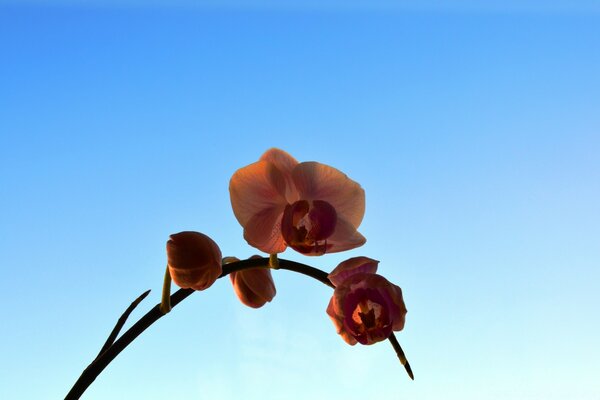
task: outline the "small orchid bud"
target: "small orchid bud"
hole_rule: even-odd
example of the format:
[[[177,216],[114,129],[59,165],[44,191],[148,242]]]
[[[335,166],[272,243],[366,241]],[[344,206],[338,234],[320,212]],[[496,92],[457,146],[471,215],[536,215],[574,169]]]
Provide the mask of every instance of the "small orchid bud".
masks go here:
[[[276,291],[270,268],[252,268],[248,269],[232,272],[230,278],[235,292],[240,301],[247,306],[254,308],[259,308],[272,300],[276,294]],[[252,256],[251,259],[256,258],[260,258],[260,256]]]
[[[182,288],[191,288],[195,290],[204,290],[211,286],[221,274],[222,270],[221,263],[221,252],[217,244],[210,238],[202,233],[189,231],[184,231],[170,236],[166,246],[168,259],[168,268],[173,281]]]

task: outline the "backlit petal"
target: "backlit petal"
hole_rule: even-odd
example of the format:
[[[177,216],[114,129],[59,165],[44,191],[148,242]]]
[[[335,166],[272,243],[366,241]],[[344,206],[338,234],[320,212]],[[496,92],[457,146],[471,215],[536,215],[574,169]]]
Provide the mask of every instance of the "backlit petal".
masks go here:
[[[339,315],[339,311],[336,307],[335,303],[335,299],[336,298],[332,297],[326,310],[326,311],[330,318],[333,323],[337,333],[341,336],[344,341],[351,345],[355,345],[358,341],[344,329],[343,319],[343,315]]]
[[[276,208],[280,206],[284,207],[287,203],[285,196],[287,183],[284,174],[272,163],[265,161],[259,161],[240,169],[235,172],[230,181],[229,189],[231,202],[234,213],[241,225],[245,227],[248,222],[251,218],[267,209]]]
[[[287,186],[286,187],[285,196],[288,203],[293,203],[299,199],[299,196],[292,179],[292,172],[298,163],[296,159],[286,152],[277,148],[272,148],[268,150],[261,156],[260,161],[267,161],[273,164],[281,171],[285,178]]]
[[[277,206],[265,209],[255,215],[246,222],[244,229],[244,237],[250,245],[262,251],[270,254],[283,252],[287,246],[281,234],[281,221],[285,207],[286,206]]]
[[[391,307],[392,311],[393,329],[395,331],[399,331],[403,329],[405,324],[405,318],[407,311],[403,298],[401,288],[394,284],[390,284],[388,291],[393,302],[396,307]]]
[[[351,258],[339,264],[328,276],[329,280],[336,286],[340,285],[344,281],[354,274],[365,273],[375,274],[376,272],[379,261],[366,257],[360,256],[362,257],[357,257]]]
[[[293,169],[298,163],[298,161],[288,153],[280,149],[276,148],[271,148],[264,153],[260,158],[259,161],[267,161],[273,163],[281,171],[285,174],[291,175]]]
[[[352,224],[345,220],[340,218],[338,213],[338,218],[334,232],[327,240],[327,253],[333,253],[353,249],[362,246],[366,241],[363,235],[360,234]]]
[[[361,186],[356,182],[350,179],[347,175],[336,169],[327,165],[315,162],[304,162],[297,165],[294,169],[292,175],[296,187],[301,198],[307,200],[325,200],[333,206],[340,217],[348,221],[356,228],[359,226],[363,218],[365,210],[365,193]]]

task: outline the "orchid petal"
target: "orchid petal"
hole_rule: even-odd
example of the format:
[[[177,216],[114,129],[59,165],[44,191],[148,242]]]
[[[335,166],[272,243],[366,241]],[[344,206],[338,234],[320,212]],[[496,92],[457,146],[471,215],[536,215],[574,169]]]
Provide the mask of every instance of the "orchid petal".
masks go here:
[[[244,238],[250,245],[264,252],[271,254],[283,252],[287,246],[281,234],[281,220],[285,206],[277,206],[265,209],[258,213],[248,220],[244,227]]]
[[[291,175],[293,170],[296,165],[298,165],[298,161],[288,153],[280,149],[276,148],[271,148],[262,155],[259,160],[262,161],[267,161],[272,163],[282,172],[287,175]]]
[[[376,272],[379,261],[366,257],[360,256],[362,257],[357,257],[351,258],[339,264],[328,276],[329,280],[336,286],[342,284],[345,280],[354,275],[360,273],[366,273],[375,274]]]
[[[241,225],[245,227],[249,220],[264,210],[280,206],[284,207],[287,203],[285,196],[287,183],[284,174],[272,163],[265,161],[259,161],[236,171],[230,181],[229,189],[232,207],[235,215]]]
[[[344,328],[343,320],[343,316],[340,316],[334,297],[331,297],[330,301],[326,311],[330,318],[333,323],[337,333],[341,336],[344,341],[353,346],[358,343],[356,339],[348,332]]]
[[[286,191],[284,192],[287,202],[291,204],[300,199],[292,178],[292,170],[298,165],[298,161],[288,153],[278,148],[272,148],[268,150],[261,156],[260,161],[266,161],[271,163],[277,167],[282,173],[286,182]]]
[[[405,324],[405,318],[407,311],[403,298],[401,288],[394,284],[390,284],[389,292],[391,299],[394,303],[394,307],[391,307],[392,311],[393,329],[395,331],[399,331],[403,329]]]
[[[342,219],[338,216],[335,231],[327,240],[327,253],[333,253],[353,249],[361,246],[366,242],[366,238],[358,232],[354,226],[346,220]]]
[[[327,165],[315,162],[304,162],[297,165],[293,170],[292,175],[295,186],[298,191],[301,198],[307,200],[322,200],[328,202],[334,207],[340,218],[344,218],[356,228],[359,226],[363,218],[365,210],[365,193],[361,186],[356,182],[350,179],[347,175],[336,169]]]

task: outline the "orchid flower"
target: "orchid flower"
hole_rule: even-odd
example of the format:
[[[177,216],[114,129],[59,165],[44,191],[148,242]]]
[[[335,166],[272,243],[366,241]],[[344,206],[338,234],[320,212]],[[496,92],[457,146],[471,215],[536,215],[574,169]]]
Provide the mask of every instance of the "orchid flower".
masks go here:
[[[378,261],[365,257],[355,257],[341,263],[328,276],[335,288],[334,293],[326,310],[341,337],[350,345],[354,345],[358,342],[367,345],[387,339],[393,331],[399,331],[403,329],[407,311],[402,296],[401,289],[376,273]]]
[[[282,253],[288,246],[306,255],[319,255],[352,249],[363,245],[366,240],[357,230],[363,218],[365,209],[365,194],[360,185],[335,168],[316,162],[299,162],[287,153],[279,149],[273,148],[264,153],[259,161],[237,170],[232,177],[229,186],[231,202],[235,216],[244,229],[244,238],[251,246],[270,254]]]

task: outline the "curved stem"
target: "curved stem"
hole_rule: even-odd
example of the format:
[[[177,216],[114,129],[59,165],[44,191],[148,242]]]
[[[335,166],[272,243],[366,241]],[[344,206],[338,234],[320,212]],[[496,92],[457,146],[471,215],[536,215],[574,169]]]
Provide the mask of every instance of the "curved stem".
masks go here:
[[[118,339],[109,347],[102,352],[83,372],[65,398],[65,400],[74,400],[79,398],[97,377],[117,355],[136,339],[139,335],[155,322],[165,315],[161,310],[161,304],[157,304],[132,326]],[[333,288],[333,284],[329,281],[327,273],[319,269],[300,263],[288,260],[278,259],[279,269],[287,270],[303,274],[313,278]],[[226,276],[232,272],[252,268],[260,267],[269,268],[269,258],[257,258],[234,262],[223,265],[223,270],[219,278]],[[171,307],[173,308],[195,291],[191,289],[178,289],[170,298]],[[394,349],[400,348],[398,344]]]
[[[96,378],[117,355],[123,350],[145,330],[156,321],[165,315],[160,308],[161,304],[157,304],[130,328],[106,350],[93,361],[83,372],[65,398],[65,400],[72,400],[79,399],[80,397]],[[191,289],[180,289],[171,296],[171,307],[175,306],[195,291]]]

